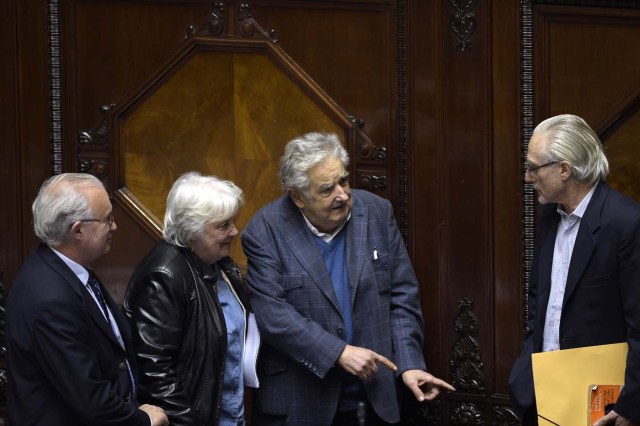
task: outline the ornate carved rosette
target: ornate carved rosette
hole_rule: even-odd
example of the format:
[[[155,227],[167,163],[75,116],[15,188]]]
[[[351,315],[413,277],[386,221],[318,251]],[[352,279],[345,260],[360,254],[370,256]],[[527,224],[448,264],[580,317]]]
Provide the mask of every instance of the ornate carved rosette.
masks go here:
[[[456,426],[477,425],[484,425],[485,422],[480,404],[469,402],[459,402],[453,404],[451,419],[451,424]]]
[[[442,424],[441,399],[439,398],[434,400],[422,403],[418,409],[415,416],[409,419],[404,419],[403,424],[419,426],[424,425],[437,425]]]

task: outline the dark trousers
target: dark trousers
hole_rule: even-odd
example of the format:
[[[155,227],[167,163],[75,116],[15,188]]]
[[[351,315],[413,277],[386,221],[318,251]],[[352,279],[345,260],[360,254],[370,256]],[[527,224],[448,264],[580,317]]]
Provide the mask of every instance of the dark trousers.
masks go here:
[[[367,404],[364,411],[364,415],[358,413],[358,410],[346,411],[337,412],[330,426],[385,426],[390,425],[379,418],[371,406]],[[253,411],[253,424],[263,426],[289,426],[287,420],[287,416],[272,415],[263,413],[254,408]]]
[[[522,419],[522,425],[525,426],[538,426],[538,424],[537,409],[535,403],[534,406],[528,409],[525,413]]]
[[[385,422],[377,416],[374,409],[370,405],[365,403],[363,407],[359,410],[343,411],[337,412],[332,423],[332,426],[379,426],[390,425],[390,423]]]

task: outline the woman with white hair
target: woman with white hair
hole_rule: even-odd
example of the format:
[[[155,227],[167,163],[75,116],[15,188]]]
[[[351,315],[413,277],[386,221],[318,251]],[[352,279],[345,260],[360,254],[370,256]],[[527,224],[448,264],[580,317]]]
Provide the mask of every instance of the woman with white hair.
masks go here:
[[[131,279],[125,296],[124,309],[133,330],[133,339],[139,371],[140,401],[151,402],[164,408],[172,425],[192,425],[244,424],[242,357],[249,309],[239,270],[229,255],[231,242],[238,233],[233,221],[243,202],[242,190],[231,182],[193,172],[183,175],[175,182],[168,196],[164,222],[163,238],[139,264]]]

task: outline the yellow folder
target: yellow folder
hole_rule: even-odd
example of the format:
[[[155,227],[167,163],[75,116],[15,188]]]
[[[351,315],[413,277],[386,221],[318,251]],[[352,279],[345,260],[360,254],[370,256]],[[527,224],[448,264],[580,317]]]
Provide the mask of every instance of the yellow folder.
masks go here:
[[[628,347],[627,343],[595,346],[532,354],[532,361],[535,391],[539,425],[584,426],[589,425],[589,388],[595,384],[624,384],[624,377]]]

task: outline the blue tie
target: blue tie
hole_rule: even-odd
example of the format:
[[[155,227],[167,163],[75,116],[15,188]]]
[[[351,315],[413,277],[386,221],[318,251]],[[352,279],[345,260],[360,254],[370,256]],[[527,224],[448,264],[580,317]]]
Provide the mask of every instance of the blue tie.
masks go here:
[[[109,311],[107,307],[105,298],[101,289],[101,284],[98,278],[95,273],[91,270],[89,270],[89,276],[88,283],[93,293],[96,297],[99,303],[101,309],[113,331],[113,326],[110,319]]]
[[[124,350],[124,343],[121,338],[119,333],[111,322],[109,311],[101,287],[100,281],[96,275],[92,270],[88,270],[89,274],[88,285],[98,300],[101,309],[107,321]],[[126,360],[127,367],[131,385],[131,394],[134,398],[136,394],[136,384],[128,360]]]

